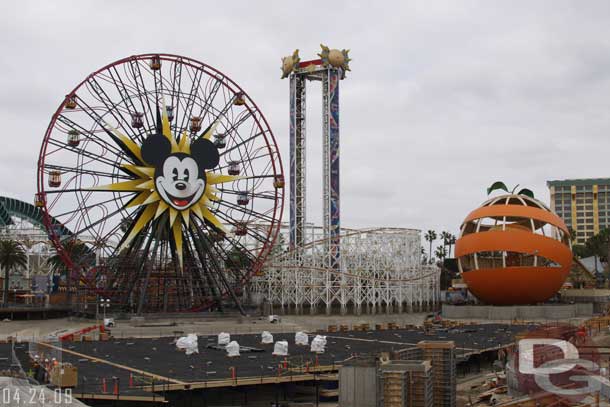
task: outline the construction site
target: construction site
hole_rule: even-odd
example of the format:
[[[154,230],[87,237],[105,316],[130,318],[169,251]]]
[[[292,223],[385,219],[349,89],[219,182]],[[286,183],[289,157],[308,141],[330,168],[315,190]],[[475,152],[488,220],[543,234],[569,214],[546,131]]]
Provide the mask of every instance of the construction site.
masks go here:
[[[421,326],[394,323],[329,325],[324,329],[286,333],[295,325],[281,321],[272,323],[263,318],[238,323],[225,321],[222,328],[233,327],[236,332],[271,329],[260,334],[227,332],[194,335],[194,341],[185,345],[185,331],[181,330],[188,322],[169,324],[160,321],[143,323],[137,331],[120,321],[110,328],[95,325],[73,330],[56,331],[40,337],[24,332],[0,344],[0,368],[4,375],[13,379],[6,392],[23,396],[46,387],[63,397],[72,397],[90,405],[211,405],[268,405],[413,406],[499,406],[603,405],[610,389],[602,378],[596,392],[581,398],[577,404],[561,395],[543,391],[533,391],[532,380],[517,373],[513,364],[518,351],[518,341],[527,338],[562,338],[577,345],[583,358],[594,361],[598,366],[597,374],[607,372],[610,318],[600,317],[575,325],[517,321],[510,323],[468,323],[430,318]],[[209,321],[189,329],[212,332],[220,324]],[[594,357],[586,356],[585,349]]]
[[[278,143],[256,102],[228,76],[203,62],[171,54],[140,54],[121,59],[94,72],[67,94],[52,117],[41,146],[34,204],[0,196],[0,236],[24,247],[23,261],[4,271],[0,331],[0,384],[2,405],[57,405],[130,406],[443,407],[467,406],[544,407],[609,405],[610,291],[595,287],[597,276],[572,253],[571,229],[527,188],[509,190],[501,181],[486,190],[490,198],[464,217],[455,246],[455,257],[444,256],[437,262],[423,258],[421,230],[402,226],[351,228],[341,224],[340,198],[339,87],[351,70],[349,51],[322,46],[317,58],[301,62],[298,50],[282,59],[281,71],[289,86],[289,174],[285,178]],[[307,88],[312,81],[322,92],[322,220],[321,226],[308,222],[307,159]],[[288,222],[283,217],[285,188],[289,207]]]

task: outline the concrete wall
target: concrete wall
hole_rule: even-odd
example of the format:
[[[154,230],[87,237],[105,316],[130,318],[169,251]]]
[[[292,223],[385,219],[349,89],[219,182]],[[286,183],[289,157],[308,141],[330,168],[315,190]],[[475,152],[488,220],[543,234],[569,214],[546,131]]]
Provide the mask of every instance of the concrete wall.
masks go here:
[[[579,303],[575,304],[562,304],[522,306],[498,306],[476,305],[456,305],[442,304],[442,315],[444,318],[459,319],[474,319],[507,320],[519,319],[532,320],[540,319],[555,320],[559,320],[580,317],[588,317],[593,315],[593,304],[589,303]]]
[[[377,407],[377,366],[342,366],[339,370],[339,407]]]

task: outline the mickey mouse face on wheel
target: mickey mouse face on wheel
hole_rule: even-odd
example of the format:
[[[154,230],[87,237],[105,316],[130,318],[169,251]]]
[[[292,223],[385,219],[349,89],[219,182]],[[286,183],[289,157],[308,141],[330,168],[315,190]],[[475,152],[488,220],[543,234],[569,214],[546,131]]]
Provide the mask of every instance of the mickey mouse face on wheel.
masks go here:
[[[194,141],[190,146],[191,154],[181,152],[171,153],[171,145],[169,140],[161,134],[156,133],[147,137],[142,146],[141,153],[144,160],[155,168],[154,181],[155,187],[161,198],[172,207],[177,210],[185,210],[200,200],[205,190],[207,181],[205,170],[213,168],[219,164],[219,154],[217,149],[211,141],[201,138]]]

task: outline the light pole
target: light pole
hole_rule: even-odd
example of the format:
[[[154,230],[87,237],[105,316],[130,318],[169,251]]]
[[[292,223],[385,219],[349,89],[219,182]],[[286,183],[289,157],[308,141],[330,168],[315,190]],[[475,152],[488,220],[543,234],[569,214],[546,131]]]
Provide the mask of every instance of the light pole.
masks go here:
[[[100,306],[102,307],[103,311],[103,319],[105,320],[106,318],[106,310],[109,306],[110,308],[110,299],[106,299],[102,298],[100,302]],[[105,325],[105,321],[104,322]]]

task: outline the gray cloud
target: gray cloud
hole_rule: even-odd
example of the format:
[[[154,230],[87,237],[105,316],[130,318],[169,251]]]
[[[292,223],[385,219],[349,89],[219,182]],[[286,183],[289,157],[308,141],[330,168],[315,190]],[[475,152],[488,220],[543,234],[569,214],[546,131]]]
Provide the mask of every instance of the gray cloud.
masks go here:
[[[280,58],[298,47],[303,58],[315,57],[320,41],[334,47],[351,48],[353,71],[341,85],[341,112],[342,224],[353,227],[382,225],[456,230],[467,213],[486,198],[484,190],[494,179],[530,186],[538,196],[547,201],[546,179],[608,176],[606,153],[610,148],[610,37],[607,22],[610,15],[610,2],[540,1],[523,4],[507,1],[388,2],[372,7],[370,2],[296,2],[128,1],[38,1],[1,2],[0,7],[0,90],[0,118],[3,124],[3,146],[0,156],[0,192],[30,201],[35,190],[35,169],[39,146],[50,117],[65,94],[95,69],[127,55],[155,51],[180,54],[199,59],[227,73],[249,92],[264,112],[278,140],[288,170],[288,83],[279,79]],[[319,93],[314,85],[309,92],[309,214],[314,222],[321,220],[321,133]]]

